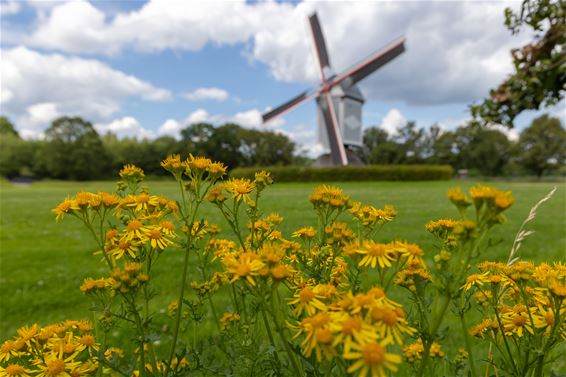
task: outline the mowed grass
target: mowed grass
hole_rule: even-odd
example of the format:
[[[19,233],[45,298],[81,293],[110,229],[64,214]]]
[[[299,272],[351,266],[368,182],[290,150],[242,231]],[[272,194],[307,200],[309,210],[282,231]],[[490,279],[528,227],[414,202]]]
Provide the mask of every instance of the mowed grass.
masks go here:
[[[105,267],[93,253],[96,249],[94,242],[78,220],[68,216],[62,223],[57,224],[51,209],[68,195],[81,190],[92,191],[112,191],[116,185],[110,182],[40,182],[27,186],[15,186],[7,182],[1,182],[0,261],[0,340],[11,337],[18,327],[36,322],[43,325],[65,319],[93,318],[89,309],[89,301],[78,289],[85,277],[101,277],[107,273]],[[446,198],[446,192],[449,187],[460,185],[465,189],[471,187],[475,182],[391,182],[337,183],[353,199],[381,207],[385,204],[393,204],[399,213],[395,221],[387,225],[378,236],[379,240],[403,239],[420,244],[429,256],[435,254],[434,239],[424,230],[424,224],[431,219],[457,216],[457,211]],[[555,186],[559,188],[552,199],[540,207],[537,217],[529,226],[535,233],[524,242],[521,251],[521,258],[537,261],[564,260],[566,249],[566,183],[533,183],[498,182],[491,184],[500,189],[513,191],[517,203],[506,213],[509,221],[491,233],[495,244],[481,258],[491,260],[506,260],[515,234],[535,203]],[[316,184],[276,184],[267,190],[260,204],[264,213],[277,212],[286,218],[281,227],[284,236],[289,237],[291,232],[304,225],[316,225],[315,216],[307,197]],[[153,281],[159,292],[155,300],[155,310],[165,309],[168,302],[175,298],[181,277],[182,252],[168,249],[154,269]],[[148,182],[152,192],[178,198],[177,186],[171,182]],[[224,231],[228,228],[214,206],[205,205],[201,217],[220,224]],[[193,269],[189,282],[198,276]],[[218,307],[219,313],[228,308]]]

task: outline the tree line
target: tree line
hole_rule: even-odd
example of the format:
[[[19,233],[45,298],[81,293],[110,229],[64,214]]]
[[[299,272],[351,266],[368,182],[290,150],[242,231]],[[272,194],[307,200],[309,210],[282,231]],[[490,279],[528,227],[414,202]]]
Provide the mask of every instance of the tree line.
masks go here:
[[[434,125],[428,129],[418,128],[415,122],[409,122],[392,137],[382,129],[374,127],[366,129],[364,135],[364,142],[367,162],[374,164],[449,164],[456,170],[466,169],[472,174],[490,176],[534,175],[538,177],[559,171],[563,174],[566,161],[566,131],[559,118],[543,115],[533,120],[531,124],[520,133],[517,140],[511,140],[500,130],[482,126],[474,122],[451,131],[443,131],[439,126]]]
[[[180,141],[167,135],[152,140],[129,138],[120,139],[110,132],[102,136],[97,133],[91,123],[79,117],[62,117],[54,120],[42,140],[23,140],[10,120],[2,116],[0,120],[0,175],[10,178],[21,175],[59,179],[82,180],[112,178],[126,162],[142,167],[147,174],[156,176],[165,174],[159,162],[168,155],[172,153],[201,155],[223,162],[230,168],[252,166],[307,165],[314,161],[297,152],[297,146],[285,134],[244,128],[232,122],[215,127],[207,123],[191,124],[181,131]],[[364,133],[364,147],[358,152],[364,161],[371,164],[447,164],[457,170],[466,169],[472,174],[488,176],[531,175],[540,176],[555,173],[564,174],[566,159],[566,131],[558,118],[542,115],[520,133],[518,140],[512,141],[501,131],[472,124],[447,132],[434,125],[427,129],[417,127],[416,122],[408,122],[394,136],[377,127],[367,128]]]
[[[41,178],[80,180],[101,179],[115,177],[120,168],[126,163],[132,163],[142,168],[148,175],[163,175],[167,173],[160,167],[160,163],[167,155],[178,153],[182,155],[192,154],[206,156],[215,160],[224,162],[230,169],[241,166],[256,166],[287,165],[295,163],[302,163],[303,158],[294,155],[295,145],[287,136],[279,133],[249,129],[230,123],[215,127],[207,123],[191,124],[181,131],[181,140],[168,136],[163,136],[152,140],[131,138],[120,139],[111,133],[100,136],[91,123],[79,117],[69,117],[65,116],[54,120],[46,131],[44,140],[24,140],[18,134],[13,124],[5,117],[0,117],[0,175],[10,178],[19,175],[29,175]]]

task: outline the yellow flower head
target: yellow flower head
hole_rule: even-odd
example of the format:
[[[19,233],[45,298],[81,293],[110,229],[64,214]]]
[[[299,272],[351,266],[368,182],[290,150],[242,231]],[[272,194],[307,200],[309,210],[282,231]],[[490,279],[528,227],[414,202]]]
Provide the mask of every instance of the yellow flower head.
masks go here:
[[[348,196],[346,196],[340,188],[333,186],[322,185],[315,188],[311,194],[309,198],[310,202],[314,205],[315,209],[320,207],[327,206],[334,209],[345,209],[350,205],[350,201]]]
[[[459,209],[465,209],[471,205],[472,201],[467,197],[465,193],[462,192],[461,187],[457,186],[459,187],[452,188],[448,190],[448,197],[453,204]]]
[[[255,172],[255,177],[254,182],[260,191],[267,186],[271,185],[273,184],[273,180],[270,173],[266,171]]]
[[[195,157],[191,154],[188,155],[190,156],[186,159],[185,164],[187,168],[187,172],[202,174],[202,173],[206,172],[212,163],[210,159],[200,156]]]
[[[466,282],[462,287],[461,289],[463,289],[467,291],[473,286],[481,286],[485,283],[489,282],[490,281],[488,272],[484,272],[486,273],[478,274],[472,274],[467,277]]]
[[[292,237],[307,239],[313,239],[316,235],[316,230],[311,226],[306,226],[308,227],[303,227],[299,229],[292,234]]]
[[[140,181],[145,177],[144,173],[142,169],[132,164],[127,164],[120,170],[119,175],[122,179],[127,180]]]
[[[304,288],[298,289],[290,300],[288,304],[295,306],[294,313],[298,318],[304,312],[311,316],[318,311],[324,311],[328,308],[323,302],[324,297],[321,295],[316,293],[312,286],[305,286]]]
[[[254,276],[258,276],[260,272],[265,266],[256,254],[249,252],[245,252],[238,255],[228,254],[221,260],[226,269],[233,276],[229,283],[232,283],[240,279],[245,279],[250,285],[255,286]]]
[[[186,167],[185,163],[181,161],[180,154],[171,154],[166,159],[161,162],[161,166],[166,170],[173,174],[176,178],[180,178],[180,176],[184,171]]]
[[[352,343],[352,350],[344,354],[344,359],[354,361],[352,365],[348,368],[347,373],[354,373],[359,370],[359,376],[364,377],[368,376],[375,377],[386,377],[389,371],[397,371],[397,365],[401,363],[401,356],[393,353],[389,353],[387,349],[388,340],[383,340],[378,342],[356,343]]]
[[[379,268],[384,268],[391,267],[392,263],[396,257],[396,253],[394,249],[388,244],[383,244],[377,243],[372,240],[364,240],[362,243],[361,248],[356,252],[364,256],[359,263],[359,266],[364,267],[370,267],[375,268],[379,265]]]
[[[233,194],[232,198],[237,201],[243,200],[247,203],[250,204],[252,201],[250,197],[250,193],[254,190],[256,184],[248,179],[242,178],[233,178],[224,184],[225,189]]]
[[[56,220],[58,221],[62,220],[67,213],[72,213],[72,212],[80,209],[79,205],[77,204],[76,200],[72,199],[68,197],[51,210],[58,216],[56,216]]]
[[[225,175],[227,170],[226,166],[220,162],[212,162],[208,165],[207,170],[209,177],[213,180],[215,180]]]

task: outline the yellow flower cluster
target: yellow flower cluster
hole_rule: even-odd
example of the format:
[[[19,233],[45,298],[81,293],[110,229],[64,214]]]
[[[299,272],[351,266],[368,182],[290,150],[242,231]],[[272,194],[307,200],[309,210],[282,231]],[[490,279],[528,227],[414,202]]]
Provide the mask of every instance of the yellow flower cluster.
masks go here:
[[[317,360],[330,359],[339,355],[352,362],[348,369],[348,373],[359,371],[360,375],[385,376],[387,370],[395,371],[401,360],[400,356],[390,351],[389,346],[393,344],[402,344],[404,334],[414,334],[414,330],[409,326],[401,305],[387,298],[383,290],[377,287],[370,289],[367,293],[353,294],[348,291],[341,291],[331,284],[303,285],[296,287],[294,296],[289,302],[293,309],[297,324],[293,326],[296,332],[295,337],[301,337],[304,356],[309,357],[314,352]]]
[[[386,205],[383,209],[379,209],[374,207],[370,205],[364,205],[359,202],[353,202],[351,207],[348,211],[364,226],[370,228],[389,222],[393,220],[397,214],[397,212],[391,205]]]
[[[222,264],[230,277],[230,282],[232,283],[240,279],[244,280],[252,286],[256,286],[256,279],[260,278],[264,279],[271,278],[275,281],[280,281],[292,276],[295,272],[288,259],[283,245],[279,242],[265,242],[261,248],[253,251],[236,250],[232,249],[225,250],[221,257]]]
[[[183,174],[190,179],[195,180],[200,180],[206,175],[209,180],[213,181],[225,175],[227,169],[221,162],[213,162],[207,158],[199,156],[195,157],[191,154],[189,154],[188,158],[183,161],[178,153],[173,155],[169,155],[166,159],[161,162],[161,166],[166,170],[173,174],[179,180]]]
[[[421,360],[424,352],[424,346],[421,339],[418,339],[417,341],[402,348],[404,358],[410,363],[414,363]],[[446,354],[441,350],[441,346],[437,342],[433,342],[430,346],[429,351],[429,357],[436,358],[443,358]]]
[[[237,313],[231,312],[225,312],[220,320],[220,326],[222,331],[226,331],[234,322],[238,322],[241,318],[240,317]]]
[[[120,203],[120,198],[114,194],[110,194],[105,192],[92,193],[88,192],[79,192],[73,197],[67,197],[52,210],[56,215],[56,220],[59,221],[63,219],[66,214],[73,214],[84,213],[88,210],[93,210],[98,212],[117,207]]]
[[[487,318],[469,331],[474,336],[483,337],[489,334],[494,341],[496,333],[519,338],[527,334],[534,336],[556,337],[566,339],[566,322],[564,318],[566,314],[566,267],[561,263],[556,263],[552,266],[546,263],[542,263],[538,266],[529,261],[519,261],[510,265],[498,262],[483,262],[478,265],[480,273],[469,275],[462,289],[466,291],[476,289],[474,296],[486,310]]]
[[[315,209],[324,208],[336,209],[340,210],[345,209],[351,207],[351,202],[348,196],[343,193],[342,189],[337,187],[333,186],[322,185],[314,189],[309,198]]]
[[[15,337],[5,341],[0,345],[0,377],[58,377],[83,376],[94,376],[98,366],[97,357],[99,346],[92,334],[93,326],[90,322],[69,320],[61,323],[52,324],[42,327],[36,324],[18,329]]]

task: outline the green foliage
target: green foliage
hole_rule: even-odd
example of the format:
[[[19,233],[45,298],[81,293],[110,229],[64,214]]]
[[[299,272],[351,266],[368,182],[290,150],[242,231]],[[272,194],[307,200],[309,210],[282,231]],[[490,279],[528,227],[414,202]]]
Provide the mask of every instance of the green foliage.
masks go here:
[[[224,161],[228,167],[233,168],[241,166],[289,165],[293,160],[294,143],[287,136],[268,131],[262,131],[251,129],[246,129],[236,124],[230,123],[214,128],[211,124],[203,123],[198,123],[189,126],[181,132],[182,140],[182,153],[188,153],[205,156],[215,160]]]
[[[51,126],[46,130],[46,138],[48,142],[43,147],[42,153],[45,160],[45,166],[49,176],[56,178],[78,180],[93,179],[102,177],[108,169],[110,164],[110,158],[100,138],[91,123],[79,117],[62,117],[53,121]]]
[[[559,119],[543,115],[532,122],[531,126],[524,130],[520,136],[519,143],[520,154],[519,158],[523,166],[533,173],[540,177],[546,172],[554,170],[566,163],[566,130],[563,128]]]
[[[8,133],[0,133],[0,176],[11,178],[22,174],[23,173],[30,173],[34,152],[34,148],[37,142],[27,142],[19,138],[18,134]]]
[[[8,118],[4,116],[0,116],[0,135],[4,135],[9,134],[13,136],[19,137],[19,135],[15,128],[15,127]]]
[[[513,121],[523,110],[535,110],[543,106],[550,106],[559,102],[564,96],[564,91],[566,84],[566,6],[562,0],[523,0],[520,13],[516,14],[508,7],[505,12],[506,20],[505,25],[513,34],[517,34],[524,26],[534,30],[534,41],[519,49],[513,49],[511,53],[516,72],[511,75],[497,88],[490,91],[490,98],[485,99],[481,104],[471,106],[471,113],[478,121],[484,124],[495,123],[513,127]]]
[[[270,171],[276,182],[310,182],[365,181],[420,181],[445,180],[450,179],[453,175],[453,169],[449,166],[421,165],[368,165],[364,166],[330,167],[315,167],[277,166],[264,168]],[[231,171],[231,177],[252,179],[258,168],[238,168]]]

